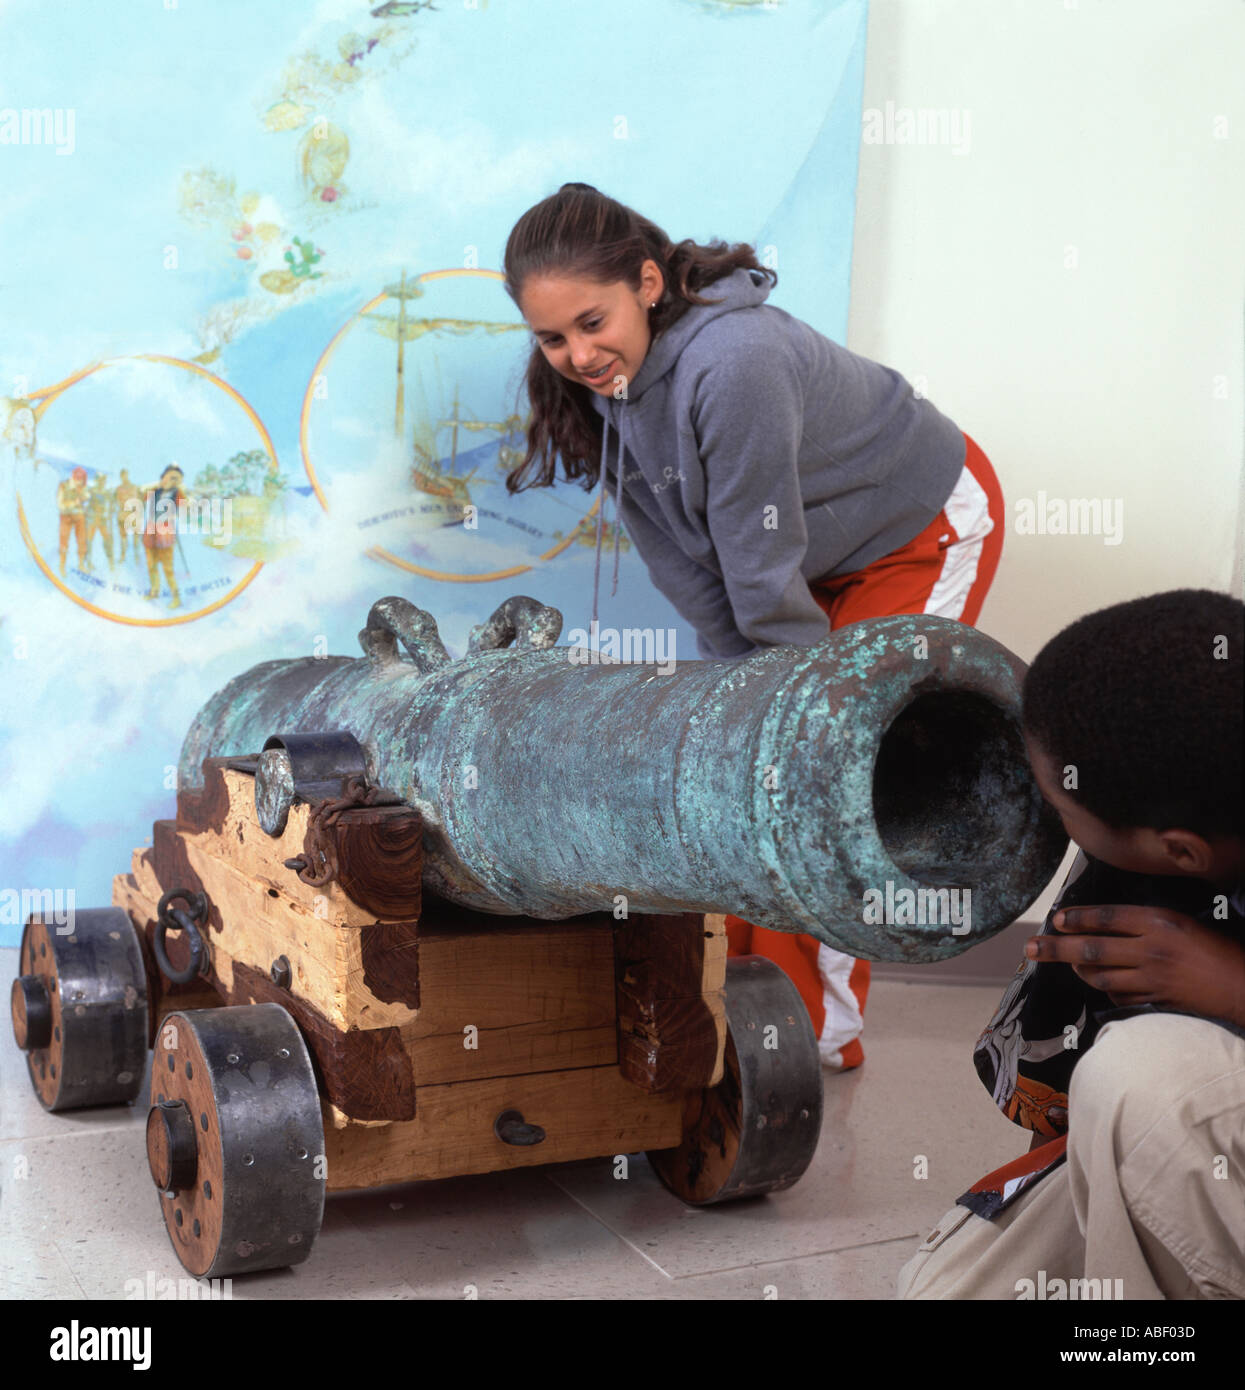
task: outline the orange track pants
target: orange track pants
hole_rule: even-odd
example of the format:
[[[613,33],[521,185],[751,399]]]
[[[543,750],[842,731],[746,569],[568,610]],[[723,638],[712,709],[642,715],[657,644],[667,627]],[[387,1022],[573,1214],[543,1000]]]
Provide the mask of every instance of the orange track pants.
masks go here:
[[[810,592],[829,617],[832,631],[864,619],[900,614],[934,614],[974,625],[998,566],[1003,544],[1004,506],[1000,486],[986,455],[967,435],[966,467],[940,514],[911,542],[859,571],[810,583]],[[773,931],[727,915],[728,955],[762,954],[780,966],[795,983],[808,1010],[825,1066],[842,1070],[858,1067],[864,1059],[860,1038],[870,977],[870,963],[836,951],[808,935]]]

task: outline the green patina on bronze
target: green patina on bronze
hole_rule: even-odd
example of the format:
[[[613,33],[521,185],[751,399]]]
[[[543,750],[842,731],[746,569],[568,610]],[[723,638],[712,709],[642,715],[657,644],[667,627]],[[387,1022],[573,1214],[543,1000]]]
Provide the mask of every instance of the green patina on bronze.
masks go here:
[[[271,734],[348,729],[366,749],[369,777],[411,803],[425,818],[425,887],[441,897],[492,913],[558,920],[593,911],[732,913],[774,930],[809,933],[830,946],[866,959],[928,962],[955,955],[1009,925],[1033,902],[1058,868],[1067,840],[1031,778],[1018,725],[1023,662],[994,640],[961,623],[929,616],[895,616],[854,624],[813,647],[776,646],[739,662],[682,661],[667,675],[651,664],[582,664],[583,649],[555,646],[562,616],[530,599],[515,597],[475,630],[466,656],[451,661],[430,616],[399,597],[378,601],[359,637],[365,655],[264,662],[236,678],[207,702],[188,733],[179,763],[182,786],[201,787],[203,758],[256,753]]]

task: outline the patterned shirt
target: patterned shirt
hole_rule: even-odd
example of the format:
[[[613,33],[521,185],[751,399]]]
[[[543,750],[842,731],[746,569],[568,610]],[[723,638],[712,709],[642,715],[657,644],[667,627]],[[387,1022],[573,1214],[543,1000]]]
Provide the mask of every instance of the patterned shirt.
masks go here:
[[[957,1201],[988,1219],[1006,1207],[1022,1192],[1064,1160],[1068,1122],[1068,1094],[1073,1068],[1107,1022],[1149,1012],[1188,1012],[1149,1005],[1117,1007],[1107,994],[1084,983],[1067,963],[1040,963],[1026,959],[1009,985],[995,1013],[975,1044],[974,1061],[978,1074],[1002,1112],[1015,1123],[1050,1141],[979,1181]],[[1116,869],[1079,852],[1043,925],[1042,934],[1054,933],[1050,918],[1061,908],[1114,904],[1141,904],[1180,911],[1217,931],[1245,940],[1245,903],[1240,886],[1230,897],[1203,880],[1174,876],[1141,875]],[[1217,1018],[1216,1023],[1245,1038],[1245,1028]]]

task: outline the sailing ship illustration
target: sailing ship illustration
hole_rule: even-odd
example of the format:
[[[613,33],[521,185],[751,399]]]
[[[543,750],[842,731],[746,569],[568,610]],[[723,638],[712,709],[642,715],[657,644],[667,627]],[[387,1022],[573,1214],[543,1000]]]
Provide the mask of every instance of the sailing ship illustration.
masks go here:
[[[473,505],[472,487],[495,481],[491,475],[476,477],[491,458],[502,473],[520,456],[515,445],[526,424],[517,414],[500,421],[482,420],[461,408],[456,385],[450,414],[412,428],[410,480],[419,497],[414,519],[416,530],[425,531],[463,524],[466,507]],[[405,345],[430,334],[447,334],[458,337],[482,333],[490,335],[527,330],[525,323],[462,318],[417,316],[408,311],[409,302],[423,297],[424,290],[417,280],[409,280],[403,268],[399,281],[385,287],[386,298],[397,301],[397,313],[369,312],[363,316],[373,329],[396,343],[394,434],[400,441],[406,436],[406,380]],[[493,435],[465,448],[462,436]]]
[[[450,415],[436,421],[430,430],[413,432],[413,458],[410,473],[413,486],[420,495],[415,516],[418,530],[426,530],[462,524],[468,507],[474,505],[471,487],[496,482],[496,478],[487,474],[477,477],[491,455],[496,459],[497,472],[504,472],[501,461],[518,453],[514,443],[525,428],[522,418],[517,414],[500,421],[478,420],[462,413],[456,388]],[[471,435],[493,435],[494,440],[485,439],[463,448],[463,435],[469,440]],[[439,443],[448,434],[447,447]]]

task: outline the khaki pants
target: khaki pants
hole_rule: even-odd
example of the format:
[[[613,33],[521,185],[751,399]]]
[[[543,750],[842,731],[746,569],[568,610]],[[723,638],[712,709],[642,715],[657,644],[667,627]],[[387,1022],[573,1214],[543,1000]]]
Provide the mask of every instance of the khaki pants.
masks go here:
[[[1245,1040],[1217,1025],[1184,1015],[1152,1014],[1108,1022],[1073,1071],[1069,1097],[1068,1161],[990,1222],[954,1206],[899,1273],[900,1299],[1013,1299],[1024,1297],[1159,1299],[1245,1299]]]

